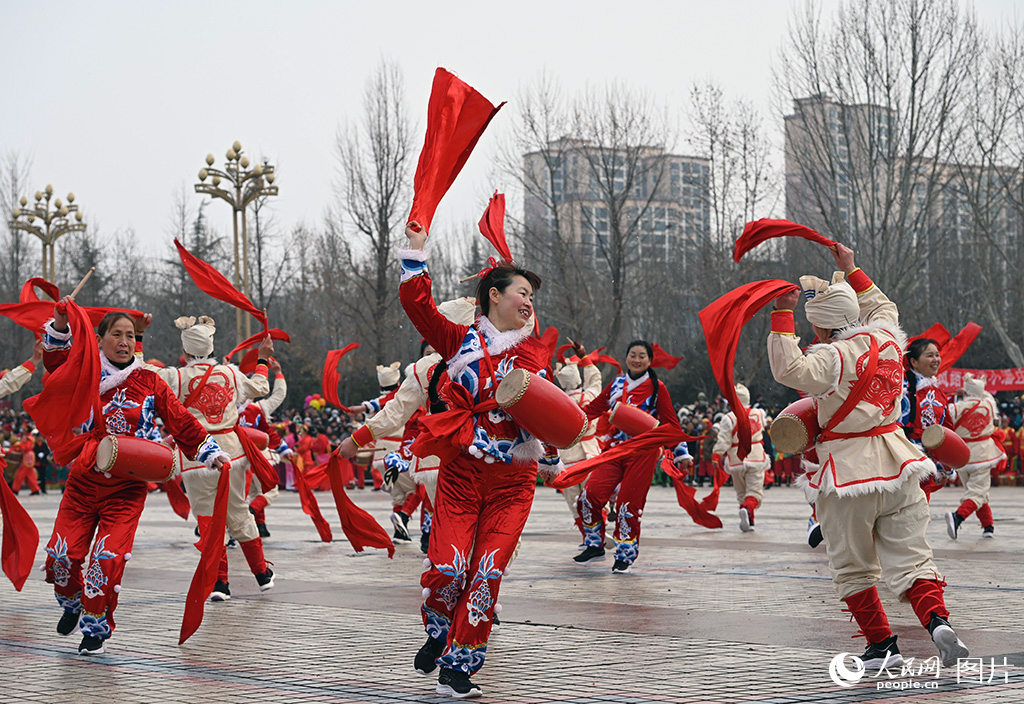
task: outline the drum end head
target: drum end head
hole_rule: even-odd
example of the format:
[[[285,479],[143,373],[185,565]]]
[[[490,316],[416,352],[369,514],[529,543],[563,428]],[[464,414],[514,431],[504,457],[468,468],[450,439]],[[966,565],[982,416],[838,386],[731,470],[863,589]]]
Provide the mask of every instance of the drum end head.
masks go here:
[[[530,373],[524,369],[517,368],[507,373],[498,386],[495,393],[495,399],[500,407],[505,408],[514,404],[519,400],[525,392],[530,382]]]
[[[808,431],[799,418],[788,414],[781,414],[773,422],[768,432],[773,444],[777,450],[787,455],[794,455],[806,450],[811,440],[808,436]]]
[[[942,425],[935,424],[927,427],[922,431],[921,440],[923,446],[929,450],[937,448],[942,445],[946,438],[946,434]]]

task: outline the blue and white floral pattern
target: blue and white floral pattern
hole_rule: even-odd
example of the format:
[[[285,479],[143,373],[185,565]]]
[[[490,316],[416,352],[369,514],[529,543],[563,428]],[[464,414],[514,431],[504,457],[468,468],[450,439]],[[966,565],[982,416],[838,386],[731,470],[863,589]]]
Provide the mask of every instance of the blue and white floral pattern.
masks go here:
[[[104,595],[103,588],[108,582],[108,577],[103,573],[101,560],[108,560],[118,557],[117,553],[105,550],[105,541],[109,536],[109,534],[97,540],[94,547],[84,581],[84,593],[87,598],[93,598]]]
[[[155,405],[155,395],[149,394],[143,400],[138,427],[135,433],[136,437],[157,441],[161,440],[161,435],[155,423],[156,416]]]
[[[81,596],[81,592],[79,591],[72,597],[67,597],[55,592],[55,596],[58,603],[65,611],[72,613],[78,613],[82,611]]]
[[[105,613],[103,614],[91,614],[85,611],[80,618],[79,623],[79,628],[84,635],[106,640],[111,636],[111,630]]]
[[[627,502],[619,506],[617,519],[618,535],[618,540],[626,541],[630,539],[631,535],[631,529],[628,519],[634,517],[634,514],[629,511],[629,504]]]
[[[465,645],[453,643],[444,654],[436,660],[440,666],[460,670],[470,675],[476,672],[484,663],[487,647],[486,643],[475,645]]]
[[[585,488],[578,500],[578,504],[583,525],[584,531],[584,545],[587,547],[601,547],[605,544],[601,536],[602,530],[602,522],[600,514],[597,521],[593,521],[589,498]]]
[[[424,605],[422,609],[425,616],[425,630],[428,636],[442,642],[446,642],[451,625],[451,621],[447,616],[436,611]]]
[[[615,560],[624,562],[628,564],[632,564],[638,556],[638,539],[634,538],[629,540],[618,541],[616,547]]]
[[[489,553],[485,553],[479,562],[477,570],[472,583],[473,589],[466,605],[469,613],[468,620],[472,626],[476,626],[482,621],[490,621],[487,613],[493,605],[494,601],[488,581],[501,579],[502,570],[494,567],[494,560],[499,548]]]
[[[69,583],[71,575],[71,563],[67,553],[67,541],[57,533],[57,539],[53,548],[47,547],[46,552],[53,561],[50,568],[54,584],[65,588]]]

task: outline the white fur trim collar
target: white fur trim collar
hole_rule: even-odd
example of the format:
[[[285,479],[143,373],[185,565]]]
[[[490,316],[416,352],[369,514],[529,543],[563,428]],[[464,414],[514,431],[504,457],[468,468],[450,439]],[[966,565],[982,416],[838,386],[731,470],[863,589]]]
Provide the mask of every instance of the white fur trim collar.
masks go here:
[[[490,355],[500,355],[518,345],[530,336],[532,329],[527,325],[515,330],[503,331],[498,331],[486,316],[480,315],[476,320],[471,330],[478,331],[483,335]],[[448,361],[448,373],[451,379],[456,379],[473,362],[483,358],[483,350],[475,345],[471,350],[463,353]]]
[[[101,366],[101,377],[99,385],[99,393],[101,396],[108,391],[121,385],[129,377],[132,372],[142,367],[138,357],[133,356],[130,364],[122,370],[109,361],[101,351],[99,355]]]
[[[213,358],[208,356],[209,357],[196,358],[192,358],[187,361],[185,367],[191,367],[200,364],[217,365],[217,360]]]

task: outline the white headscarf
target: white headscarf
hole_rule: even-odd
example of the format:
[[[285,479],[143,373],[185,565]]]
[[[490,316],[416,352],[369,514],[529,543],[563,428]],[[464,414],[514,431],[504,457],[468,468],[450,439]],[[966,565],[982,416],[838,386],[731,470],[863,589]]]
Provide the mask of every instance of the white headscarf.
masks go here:
[[[856,294],[850,284],[846,282],[844,272],[838,271],[833,274],[831,283],[814,276],[800,276],[800,285],[806,299],[805,306],[805,315],[811,324],[828,330],[841,329],[860,323],[860,311]]]
[[[211,355],[214,348],[213,340],[216,330],[214,319],[202,315],[197,319],[191,316],[187,317],[182,316],[175,320],[175,326],[182,331],[181,335],[182,347],[185,353],[197,358],[203,358]]]

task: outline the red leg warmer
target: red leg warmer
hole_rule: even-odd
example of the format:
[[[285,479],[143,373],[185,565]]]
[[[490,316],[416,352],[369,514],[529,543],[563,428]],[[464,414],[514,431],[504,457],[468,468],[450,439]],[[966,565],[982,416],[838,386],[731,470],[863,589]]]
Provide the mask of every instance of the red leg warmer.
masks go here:
[[[257,537],[255,539],[238,543],[244,555],[253,575],[265,573],[267,569],[267,564],[265,560],[261,538]]]
[[[981,507],[977,509],[977,516],[983,528],[988,527],[993,525],[994,521],[991,509],[990,504],[986,503]]]
[[[933,613],[945,619],[950,615],[944,603],[943,592],[944,581],[918,579],[906,593],[914,611],[922,625],[927,629]]]
[[[971,500],[965,500],[960,506],[956,512],[958,514],[964,519],[968,518],[973,513],[977,510],[977,504]]]
[[[879,643],[892,635],[888,620],[880,601],[876,587],[872,587],[849,597],[845,600],[849,611],[860,627],[862,633],[869,643]]]

